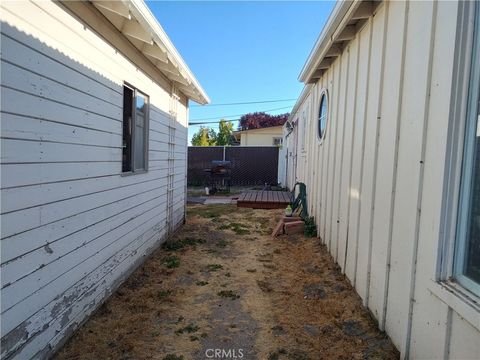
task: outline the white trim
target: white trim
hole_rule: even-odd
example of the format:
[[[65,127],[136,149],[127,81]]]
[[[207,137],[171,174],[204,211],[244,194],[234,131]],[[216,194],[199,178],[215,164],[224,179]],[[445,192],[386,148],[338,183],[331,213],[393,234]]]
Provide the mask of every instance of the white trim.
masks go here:
[[[458,314],[478,330],[480,330],[480,298],[469,292],[464,290],[464,288],[452,281],[438,282],[432,280],[428,285],[429,291],[444,303],[453,309]]]
[[[463,255],[465,235],[465,207],[460,207],[461,199],[469,195],[469,190],[462,180],[462,175],[464,171],[464,154],[472,144],[465,138],[466,128],[472,120],[471,105],[473,96],[478,101],[478,82],[480,78],[480,70],[472,62],[474,34],[479,32],[478,24],[474,20],[478,21],[480,14],[480,6],[476,3],[464,2],[461,6],[457,39],[456,59],[454,69],[454,77],[452,89],[452,106],[450,117],[447,159],[446,160],[446,171],[444,181],[445,187],[443,195],[441,232],[435,280],[428,286],[430,291],[451,307],[474,326],[480,330],[480,290],[480,285],[465,277],[459,269],[459,260]],[[471,91],[472,83],[477,87],[472,95]],[[476,47],[480,49],[480,39],[476,40]],[[471,75],[472,64],[474,73]]]

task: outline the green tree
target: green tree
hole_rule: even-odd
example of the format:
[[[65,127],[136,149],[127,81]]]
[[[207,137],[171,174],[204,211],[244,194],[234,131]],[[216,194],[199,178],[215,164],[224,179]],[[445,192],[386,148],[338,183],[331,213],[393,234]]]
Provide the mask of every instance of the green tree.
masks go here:
[[[234,140],[233,135],[233,124],[232,122],[228,122],[222,119],[219,123],[219,128],[216,141],[216,145],[222,146],[231,145],[232,145]]]
[[[217,137],[217,136],[214,130],[210,128],[202,126],[192,137],[191,141],[193,146],[212,146],[216,145]]]

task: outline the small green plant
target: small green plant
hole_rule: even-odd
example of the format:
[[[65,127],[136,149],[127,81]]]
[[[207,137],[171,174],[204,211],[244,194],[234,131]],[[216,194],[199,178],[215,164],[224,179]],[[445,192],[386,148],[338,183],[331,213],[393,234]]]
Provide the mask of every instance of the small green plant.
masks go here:
[[[197,238],[191,237],[186,237],[186,238],[179,240],[173,241],[169,241],[165,243],[164,242],[163,248],[168,251],[177,251],[182,249],[188,246],[195,246],[196,244],[200,244],[205,242],[205,240]]]
[[[199,330],[199,328],[198,326],[193,324],[194,323],[190,323],[190,324],[182,328],[176,330],[175,333],[175,334],[180,335],[178,334],[189,333],[193,333]]]
[[[168,251],[176,251],[181,249],[185,246],[179,241],[168,241],[163,244],[163,248]]]
[[[290,204],[286,207],[285,211],[285,215],[287,216],[291,216],[293,211],[293,210]]]
[[[177,256],[169,256],[165,258],[164,262],[167,268],[176,268],[180,266],[180,258]]]
[[[224,298],[230,298],[231,300],[235,300],[239,298],[240,296],[233,291],[231,290],[223,290],[219,292],[218,291],[217,295]]]
[[[207,270],[210,271],[217,271],[223,268],[223,266],[219,264],[208,264],[207,266]]]
[[[208,285],[208,282],[206,281],[196,281],[196,285],[199,286],[203,286]]]
[[[236,234],[241,235],[250,234],[250,232],[247,227],[246,225],[239,223],[233,222],[229,224],[231,230],[235,232]]]
[[[317,227],[314,220],[314,217],[308,217],[303,221],[305,222],[304,233],[305,237],[313,237],[317,236]]]
[[[252,273],[254,273],[258,270],[254,269],[247,269],[246,271]]]
[[[201,206],[189,208],[187,212],[187,216],[197,216],[205,218],[210,218],[216,220],[222,216],[222,215],[226,215],[232,210],[232,206],[230,205],[218,204],[214,204],[207,207]]]
[[[198,341],[199,339],[199,337],[194,335],[191,335],[190,338],[191,341]]]
[[[231,277],[231,273],[230,272],[226,272],[228,273],[225,273],[226,278],[227,277]]]

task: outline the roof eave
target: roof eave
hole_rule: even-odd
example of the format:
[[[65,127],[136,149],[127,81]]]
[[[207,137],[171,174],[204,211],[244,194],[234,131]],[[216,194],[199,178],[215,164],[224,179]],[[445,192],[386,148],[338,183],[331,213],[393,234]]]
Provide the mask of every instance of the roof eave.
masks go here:
[[[347,1],[338,1],[335,6],[306,61],[299,76],[298,80],[306,84],[316,82],[330,66],[334,59],[341,54],[346,43],[353,39],[361,24],[365,22],[373,13],[377,4],[382,1],[360,0],[349,0]]]
[[[170,40],[158,21],[143,0],[130,0],[112,1],[90,0],[93,5],[125,36],[133,43],[136,48],[140,51],[171,81],[176,84],[178,89],[188,98],[200,104],[206,104],[210,103],[210,99]]]

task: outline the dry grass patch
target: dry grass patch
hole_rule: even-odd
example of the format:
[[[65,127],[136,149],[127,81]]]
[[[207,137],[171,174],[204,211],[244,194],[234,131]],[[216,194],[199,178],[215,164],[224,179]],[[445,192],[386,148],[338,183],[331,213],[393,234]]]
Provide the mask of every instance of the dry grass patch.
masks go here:
[[[190,205],[187,223],[164,247],[153,254],[92,317],[75,335],[58,355],[57,359],[151,359],[184,360],[205,358],[205,349],[214,347],[244,349],[245,359],[289,360],[350,359],[396,359],[399,355],[387,337],[377,330],[375,322],[363,307],[361,301],[333,261],[326,248],[315,238],[283,236],[273,240],[269,235],[282,211],[239,209],[231,205]]]

